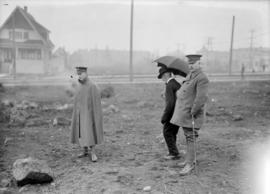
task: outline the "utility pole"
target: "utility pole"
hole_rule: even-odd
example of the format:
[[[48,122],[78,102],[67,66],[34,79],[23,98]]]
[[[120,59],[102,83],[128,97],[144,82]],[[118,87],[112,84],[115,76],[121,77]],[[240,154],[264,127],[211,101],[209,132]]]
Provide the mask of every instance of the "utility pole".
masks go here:
[[[208,37],[207,42],[207,49],[210,51],[214,50],[213,49],[213,45],[212,47],[213,43],[212,45],[213,37]]]
[[[179,57],[180,53],[180,43],[177,43],[177,57]]]
[[[207,53],[206,60],[206,64],[209,64],[209,52],[214,50],[213,49],[212,43],[213,37],[208,37],[207,42]]]
[[[13,66],[12,70],[13,78],[16,79],[16,50],[15,35],[15,11],[12,16],[12,37],[13,49],[13,53],[12,51],[13,55]]]
[[[233,49],[234,34],[235,17],[236,16],[233,16],[232,25],[231,40],[230,49],[229,64],[229,75],[231,75],[232,71],[232,63]]]
[[[249,66],[253,72],[253,42],[254,36],[254,32],[253,28],[250,32],[251,34],[250,39],[250,43],[249,58]]]
[[[129,65],[130,81],[131,82],[133,82],[133,14],[134,0],[131,0],[131,9],[130,24],[130,44]]]

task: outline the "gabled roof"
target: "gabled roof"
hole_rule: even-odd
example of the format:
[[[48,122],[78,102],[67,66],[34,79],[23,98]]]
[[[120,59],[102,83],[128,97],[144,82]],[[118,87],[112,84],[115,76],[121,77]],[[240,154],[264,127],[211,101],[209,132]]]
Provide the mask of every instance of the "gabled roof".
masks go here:
[[[35,20],[33,16],[23,9],[21,7],[17,6],[6,20],[1,27],[0,30],[4,29],[3,28],[16,12],[18,11],[25,19],[34,31],[36,31],[38,35],[39,35],[41,39],[44,44],[50,47],[54,47],[53,43],[48,39],[47,41],[45,38],[42,34],[44,33],[42,32],[49,33],[51,32]]]
[[[43,31],[47,31],[45,32],[50,33],[50,31],[35,20],[33,16],[29,13],[23,9],[19,7],[18,7],[23,14],[25,14],[25,18],[26,17],[32,22],[35,27],[39,32]]]

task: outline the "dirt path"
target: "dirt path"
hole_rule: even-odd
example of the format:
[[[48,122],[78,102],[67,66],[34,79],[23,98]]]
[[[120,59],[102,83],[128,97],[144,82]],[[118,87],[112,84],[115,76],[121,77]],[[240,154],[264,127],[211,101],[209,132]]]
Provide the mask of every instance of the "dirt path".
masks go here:
[[[168,193],[182,194],[195,193],[219,194],[226,193],[248,193],[251,189],[249,185],[249,174],[247,170],[250,166],[248,153],[251,147],[257,143],[265,141],[270,134],[270,112],[269,107],[270,82],[242,83],[238,86],[234,83],[218,83],[212,85],[210,92],[210,100],[208,108],[208,115],[205,125],[201,130],[198,145],[198,175],[193,174],[186,177],[179,177],[178,172],[177,161],[165,161],[163,157],[167,151],[165,145],[156,137],[160,135],[162,127],[159,122],[163,106],[163,102],[159,95],[163,86],[159,84],[153,85],[115,86],[116,96],[112,98],[103,100],[104,109],[113,103],[121,111],[114,113],[108,113],[104,115],[105,142],[96,149],[100,160],[96,163],[92,163],[88,158],[79,159],[75,157],[81,149],[69,143],[69,126],[59,126],[45,125],[33,127],[12,127],[8,128],[5,124],[1,124],[0,177],[11,177],[11,165],[16,159],[31,156],[48,161],[49,166],[53,169],[55,177],[54,183],[47,185],[26,186],[22,188],[14,188],[24,193],[104,193],[108,194],[143,193],[144,186],[151,186],[150,194]],[[66,103],[68,101],[63,88],[17,88],[9,89],[1,96],[5,98],[10,97],[19,101],[23,99],[38,102],[38,104]],[[31,111],[44,119],[52,119],[56,116],[71,118],[71,110],[59,110],[43,111],[40,109]],[[185,150],[185,143],[182,131],[180,130],[178,143],[181,150]],[[235,115],[241,115],[243,120],[233,121]],[[3,143],[8,136],[10,138],[5,147]]]

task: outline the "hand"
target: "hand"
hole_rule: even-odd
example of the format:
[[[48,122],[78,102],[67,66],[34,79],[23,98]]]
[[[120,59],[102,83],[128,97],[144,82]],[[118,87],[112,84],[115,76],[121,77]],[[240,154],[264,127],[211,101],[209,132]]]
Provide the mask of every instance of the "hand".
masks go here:
[[[165,99],[165,93],[164,90],[161,94],[161,98]]]
[[[191,112],[191,117],[195,119],[197,115],[197,113]]]

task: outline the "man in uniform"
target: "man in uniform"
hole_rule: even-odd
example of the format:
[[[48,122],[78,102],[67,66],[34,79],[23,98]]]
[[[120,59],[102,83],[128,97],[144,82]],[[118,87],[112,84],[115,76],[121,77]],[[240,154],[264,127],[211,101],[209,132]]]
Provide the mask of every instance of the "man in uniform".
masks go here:
[[[178,159],[179,157],[179,151],[178,151],[176,143],[178,130],[179,130],[179,126],[173,125],[175,124],[170,123],[171,118],[173,114],[176,100],[176,91],[182,86],[172,77],[172,73],[164,66],[162,66],[159,71],[158,79],[162,79],[166,85],[165,90],[165,107],[161,120],[162,125],[163,123],[163,134],[168,148],[169,154],[164,158],[167,159]]]
[[[74,101],[74,105],[72,118],[71,129],[71,143],[75,143],[80,145],[84,149],[82,154],[77,157],[85,157],[89,155],[88,148],[90,148],[90,155],[93,162],[97,162],[97,157],[95,151],[95,145],[102,143],[103,139],[103,118],[101,104],[101,98],[100,93],[96,85],[88,78],[87,69],[86,67],[76,67],[78,78],[79,85],[76,92]]]
[[[202,71],[200,65],[200,61],[201,55],[187,55],[190,71],[177,94],[177,99],[174,113],[170,122],[183,128],[184,134],[186,138],[187,146],[187,153],[185,159],[186,160],[178,165],[184,168],[180,171],[180,175],[186,175],[190,173],[194,169],[196,161],[196,153],[195,142],[198,135],[198,130],[201,128],[204,121],[204,106],[207,101],[208,97],[208,89],[209,81],[206,75]]]

